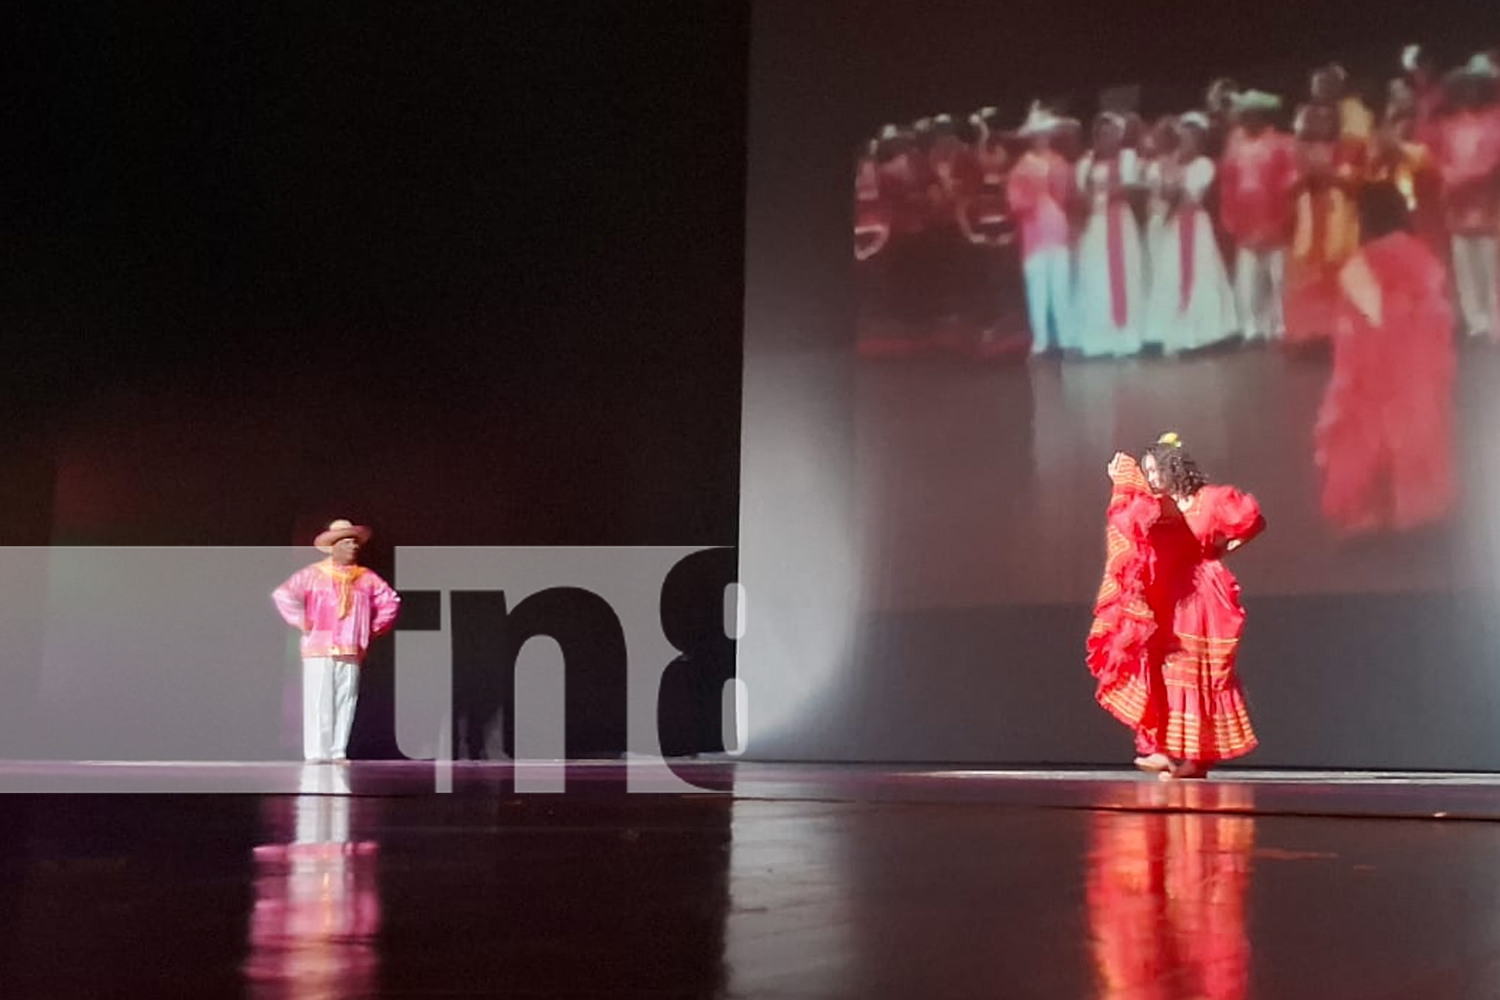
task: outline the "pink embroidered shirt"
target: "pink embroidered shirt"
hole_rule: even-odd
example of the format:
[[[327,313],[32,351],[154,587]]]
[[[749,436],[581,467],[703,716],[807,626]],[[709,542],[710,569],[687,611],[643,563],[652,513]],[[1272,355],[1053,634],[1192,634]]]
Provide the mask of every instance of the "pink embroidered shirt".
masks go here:
[[[1041,251],[1067,247],[1069,239],[1069,221],[1064,207],[1070,195],[1071,170],[1061,156],[1054,152],[1029,151],[1020,160],[1009,176],[1008,196],[1011,207],[1021,220],[1024,252],[1028,256]]]
[[[337,566],[329,559],[308,566],[294,574],[273,592],[272,599],[279,613],[289,625],[302,631],[301,651],[303,658],[334,656],[364,659],[370,639],[391,631],[399,611],[400,597],[394,589],[375,573],[361,566]]]
[[[1454,234],[1491,236],[1500,222],[1500,109],[1491,108],[1481,112],[1461,111],[1440,120],[1436,126],[1434,148],[1444,183],[1449,229]]]

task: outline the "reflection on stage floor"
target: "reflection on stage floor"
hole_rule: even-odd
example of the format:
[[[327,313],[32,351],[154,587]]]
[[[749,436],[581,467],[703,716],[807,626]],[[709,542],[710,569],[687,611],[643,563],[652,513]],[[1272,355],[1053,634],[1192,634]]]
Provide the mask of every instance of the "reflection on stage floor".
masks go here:
[[[1500,961],[1494,950],[1500,910],[1500,775],[1223,771],[1207,781],[1164,783],[1121,770],[675,762],[678,790],[632,795],[631,787],[669,786],[659,761],[538,764],[565,772],[564,794],[519,793],[510,763],[451,764],[451,794],[435,793],[440,774],[432,762],[358,762],[349,766],[266,764],[0,764],[5,787],[47,779],[91,792],[6,795],[0,841],[0,989],[9,998],[188,996],[315,997],[391,996],[1212,998],[1489,997],[1500,995]],[[211,794],[214,782],[238,785],[238,794]]]

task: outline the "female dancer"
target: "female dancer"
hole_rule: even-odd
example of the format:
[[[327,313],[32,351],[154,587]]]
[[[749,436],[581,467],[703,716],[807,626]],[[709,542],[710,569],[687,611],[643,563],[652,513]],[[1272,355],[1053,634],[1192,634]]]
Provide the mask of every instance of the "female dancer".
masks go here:
[[[1118,452],[1107,467],[1113,486],[1107,521],[1107,563],[1087,644],[1087,663],[1098,684],[1096,700],[1136,733],[1137,767],[1170,778],[1202,778],[1214,763],[1248,754],[1257,744],[1235,668],[1236,649],[1245,619],[1236,579],[1221,560],[1265,528],[1255,498],[1228,485],[1209,485],[1175,433],[1167,433],[1137,460]]]
[[[1340,110],[1336,104],[1309,104],[1299,111],[1296,134],[1297,178],[1295,190],[1295,224],[1293,244],[1286,263],[1284,309],[1287,345],[1304,346],[1331,338],[1338,299],[1338,275],[1342,266],[1358,248],[1357,190],[1366,152],[1363,142],[1354,142],[1340,134]]]
[[[1146,328],[1162,345],[1163,352],[1170,355],[1206,347],[1230,338],[1239,327],[1234,295],[1213,230],[1213,223],[1204,204],[1215,178],[1215,164],[1203,152],[1209,120],[1198,113],[1188,113],[1176,123],[1175,150],[1152,164],[1148,171],[1148,183],[1157,196],[1157,211],[1151,223],[1151,277],[1146,308]]]
[[[1348,534],[1381,530],[1408,530],[1442,520],[1456,501],[1453,449],[1455,354],[1453,339],[1454,317],[1446,295],[1446,268],[1423,241],[1409,233],[1405,196],[1392,184],[1376,184],[1366,187],[1360,205],[1364,246],[1341,270],[1332,377],[1325,392],[1315,430],[1316,462],[1323,475],[1322,507],[1326,517]]]
[[[1137,152],[1124,145],[1126,121],[1119,115],[1105,112],[1096,120],[1094,148],[1076,166],[1078,210],[1087,215],[1078,246],[1075,315],[1080,348],[1085,356],[1126,356],[1138,354],[1141,348],[1144,302],[1145,257],[1131,197],[1144,191]]]

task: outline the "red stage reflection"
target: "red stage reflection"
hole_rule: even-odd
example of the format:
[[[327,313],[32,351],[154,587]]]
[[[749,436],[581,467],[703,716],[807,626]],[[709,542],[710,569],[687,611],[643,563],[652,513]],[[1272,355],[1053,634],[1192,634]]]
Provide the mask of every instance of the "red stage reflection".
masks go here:
[[[1100,995],[1107,1000],[1242,1000],[1247,996],[1250,947],[1246,926],[1246,898],[1255,833],[1253,816],[1232,814],[1155,812],[1101,812],[1094,814],[1087,891],[1088,915]]]

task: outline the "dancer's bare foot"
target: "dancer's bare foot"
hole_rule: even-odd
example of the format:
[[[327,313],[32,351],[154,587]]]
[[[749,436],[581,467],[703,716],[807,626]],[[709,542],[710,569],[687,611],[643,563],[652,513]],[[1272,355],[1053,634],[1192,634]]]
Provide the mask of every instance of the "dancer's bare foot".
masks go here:
[[[1163,771],[1158,775],[1159,779],[1168,781],[1173,780],[1182,780],[1205,779],[1208,773],[1208,769],[1200,764],[1190,761],[1174,762],[1169,769]]]
[[[1159,752],[1144,756],[1137,756],[1134,760],[1134,764],[1139,770],[1150,772],[1164,772],[1172,768],[1172,761],[1165,755]]]

